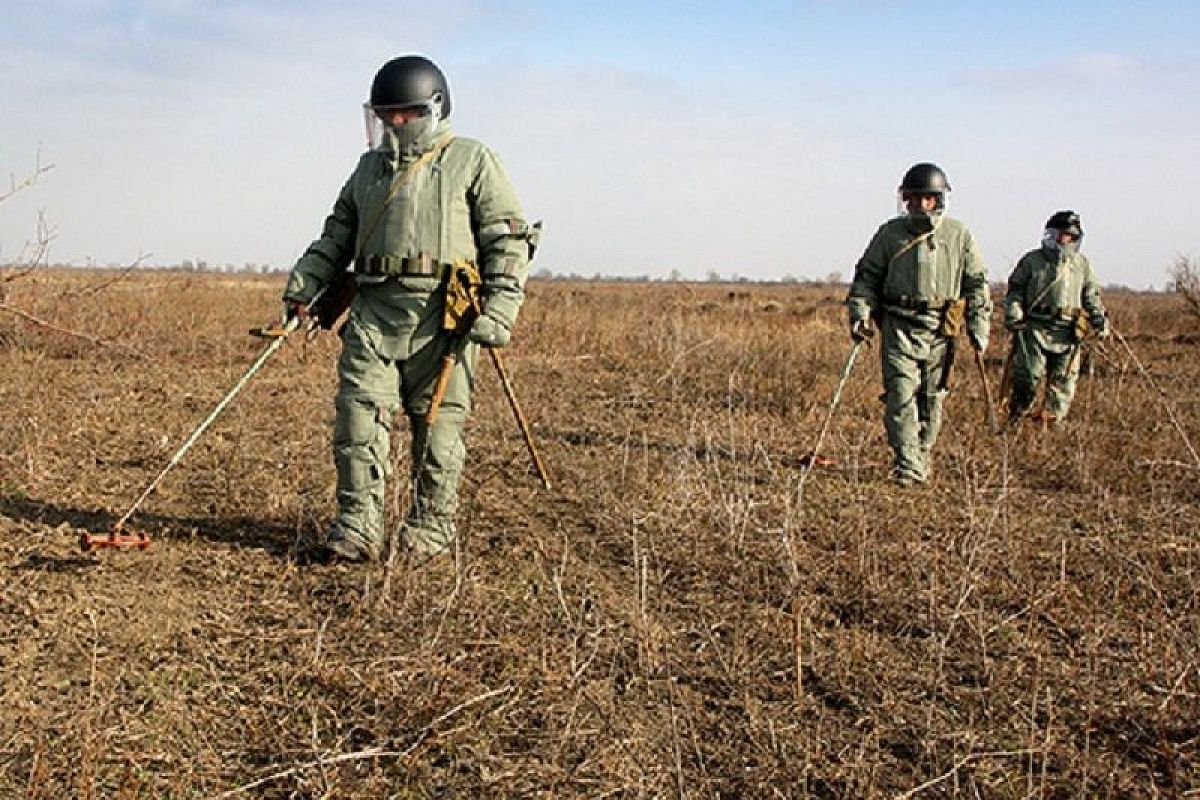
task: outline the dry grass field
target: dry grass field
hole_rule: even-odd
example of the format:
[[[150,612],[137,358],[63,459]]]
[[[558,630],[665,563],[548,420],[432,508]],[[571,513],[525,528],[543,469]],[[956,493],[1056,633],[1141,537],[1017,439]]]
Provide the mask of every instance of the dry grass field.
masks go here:
[[[930,486],[903,490],[888,483],[877,352],[868,350],[853,372],[821,453],[833,459],[799,482],[849,346],[839,288],[535,283],[507,358],[555,485],[540,489],[489,364],[482,363],[456,554],[425,565],[305,566],[294,560],[295,541],[324,527],[333,505],[332,427],[336,338],[291,339],[132,520],[154,539],[150,550],[80,554],[79,533],[104,531],[126,508],[263,347],[246,329],[277,317],[281,279],[140,272],[105,286],[106,275],[39,270],[7,284],[6,304],[93,341],[0,310],[0,797],[7,798],[1048,798],[1200,798],[1200,470],[1161,401],[1117,342],[1089,358],[1069,424],[993,437],[984,427],[979,377],[963,351]],[[1115,321],[1193,439],[1200,439],[1198,321],[1172,296],[1108,296]],[[998,334],[987,364],[998,383],[1004,342]]]

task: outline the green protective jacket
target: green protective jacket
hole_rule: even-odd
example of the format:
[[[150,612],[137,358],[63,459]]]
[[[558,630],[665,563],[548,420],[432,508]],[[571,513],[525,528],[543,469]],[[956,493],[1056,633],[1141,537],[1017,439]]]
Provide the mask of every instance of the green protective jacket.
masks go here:
[[[454,136],[445,120],[411,151],[399,156],[387,146],[365,152],[338,195],[321,234],[295,264],[283,295],[286,302],[307,302],[346,269],[352,269],[359,287],[351,312],[379,333],[381,354],[402,360],[423,347],[440,332],[443,301],[444,266],[463,259],[477,264],[484,281],[481,293],[484,313],[511,331],[523,300],[530,255],[537,233],[527,222],[509,178],[495,153],[477,140]],[[399,188],[393,191],[412,163],[440,147],[436,154],[416,167]]]
[[[1010,276],[1005,301],[1005,325],[1011,327],[1024,323],[1032,330],[1043,349],[1060,349],[1074,343],[1074,328],[1077,315],[1082,311],[1093,327],[1099,330],[1107,326],[1107,314],[1100,297],[1098,281],[1088,259],[1079,252],[1064,254],[1056,248],[1040,247],[1024,254]]]
[[[873,318],[878,321],[884,313],[914,332],[938,330],[946,305],[960,298],[967,299],[966,322],[972,338],[985,346],[988,340],[992,305],[988,289],[987,269],[973,235],[961,221],[940,215],[935,217],[932,230],[923,233],[908,216],[899,216],[884,223],[876,232],[856,266],[847,302],[851,324]]]

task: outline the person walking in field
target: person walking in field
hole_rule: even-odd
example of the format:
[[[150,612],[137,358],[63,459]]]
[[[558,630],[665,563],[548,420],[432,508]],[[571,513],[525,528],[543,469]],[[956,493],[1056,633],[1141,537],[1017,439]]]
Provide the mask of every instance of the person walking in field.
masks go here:
[[[529,261],[536,234],[527,221],[509,179],[494,152],[480,142],[453,135],[448,120],[453,105],[443,72],[425,56],[407,55],[386,62],[374,77],[365,109],[369,144],[338,196],[320,234],[293,267],[283,297],[287,314],[304,315],[316,295],[349,270],[357,289],[343,330],[333,440],[337,480],[337,513],[317,554],[328,558],[355,561],[380,559],[387,539],[384,528],[385,482],[389,469],[390,434],[396,410],[403,409],[410,426],[415,500],[400,530],[401,543],[414,552],[433,555],[447,550],[456,535],[454,519],[465,458],[463,426],[470,409],[479,346],[504,347],[523,303]],[[481,312],[460,340],[443,325],[448,286],[465,263],[480,279]],[[432,426],[425,421],[443,357],[458,347],[458,358]]]
[[[1108,318],[1100,296],[1098,282],[1088,259],[1080,251],[1084,233],[1079,215],[1069,209],[1054,213],[1046,222],[1041,246],[1023,255],[1009,278],[1005,303],[1005,327],[1012,333],[1011,372],[1010,422],[1014,422],[1030,412],[1042,380],[1048,375],[1044,413],[1045,420],[1054,423],[1061,422],[1069,411],[1075,392],[1079,369],[1081,343],[1091,329],[1101,340],[1111,335]]]
[[[946,199],[951,189],[944,171],[933,163],[917,163],[905,173],[898,190],[905,213],[886,222],[877,230],[856,266],[847,300],[851,338],[858,343],[874,335],[873,324],[882,332],[882,375],[885,388],[885,425],[893,456],[892,480],[903,486],[926,482],[930,474],[930,455],[942,424],[942,407],[954,354],[955,338],[965,326],[971,345],[982,354],[989,341],[991,308],[986,268],[974,236],[963,223],[945,215]]]

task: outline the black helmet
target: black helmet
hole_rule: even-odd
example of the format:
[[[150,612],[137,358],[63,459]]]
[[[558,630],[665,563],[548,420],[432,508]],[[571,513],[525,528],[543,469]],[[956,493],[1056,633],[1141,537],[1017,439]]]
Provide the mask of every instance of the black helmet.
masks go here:
[[[440,109],[439,119],[449,118],[451,110],[451,100],[447,82],[443,73],[433,62],[422,56],[411,55],[398,57],[387,62],[377,72],[372,82],[369,103],[371,107],[403,106],[432,103]]]
[[[943,170],[935,164],[927,162],[922,162],[911,167],[904,175],[899,188],[902,198],[914,194],[926,194],[943,196],[952,189]]]
[[[1047,221],[1045,228],[1068,233],[1073,235],[1077,241],[1082,239],[1083,235],[1083,231],[1079,215],[1075,212],[1071,210],[1056,211]]]

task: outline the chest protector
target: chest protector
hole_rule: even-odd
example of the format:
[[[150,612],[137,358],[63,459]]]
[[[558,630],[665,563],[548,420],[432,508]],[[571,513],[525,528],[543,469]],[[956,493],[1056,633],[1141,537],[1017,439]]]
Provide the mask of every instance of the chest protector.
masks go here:
[[[455,139],[426,163],[418,166],[397,189],[395,182],[404,175],[407,165],[402,163],[395,170],[385,154],[379,153],[364,159],[355,177],[352,194],[360,214],[359,239],[356,243],[359,262],[371,264],[370,272],[395,273],[407,272],[411,264],[444,265],[460,261],[477,261],[477,251],[469,203],[469,194],[478,162],[478,152],[469,140]],[[377,219],[378,223],[372,226],[365,223]]]
[[[1037,316],[1067,319],[1073,316],[1079,309],[1087,271],[1081,256],[1074,254],[1062,256],[1042,249],[1030,257],[1030,275],[1023,299],[1027,313]]]
[[[897,239],[889,260],[883,286],[884,304],[906,308],[940,309],[961,294],[963,266],[963,238],[952,221],[947,220],[934,231],[921,235],[913,235],[901,229],[896,231]]]

